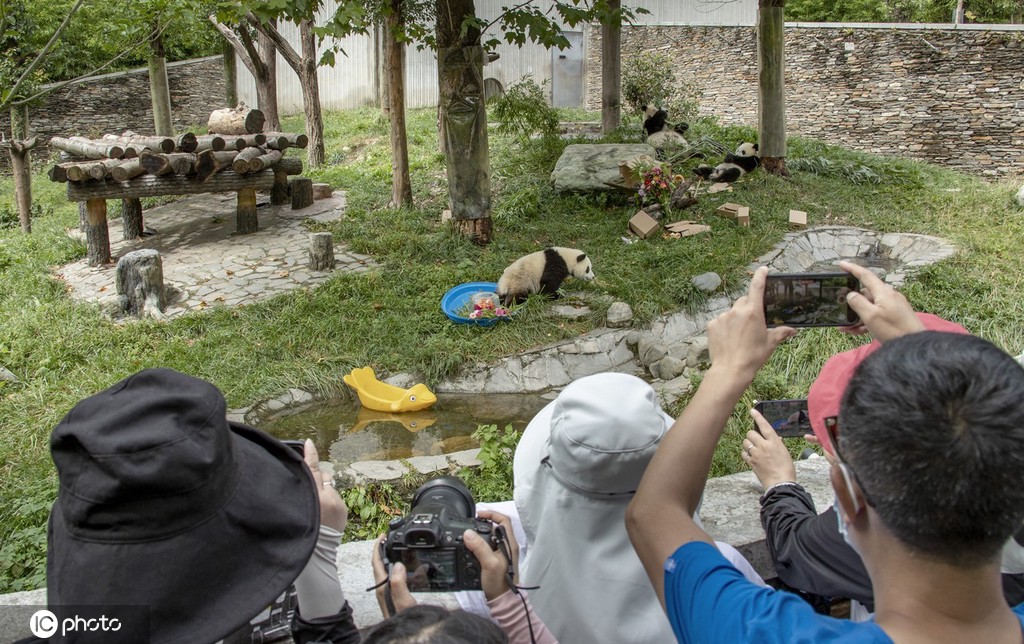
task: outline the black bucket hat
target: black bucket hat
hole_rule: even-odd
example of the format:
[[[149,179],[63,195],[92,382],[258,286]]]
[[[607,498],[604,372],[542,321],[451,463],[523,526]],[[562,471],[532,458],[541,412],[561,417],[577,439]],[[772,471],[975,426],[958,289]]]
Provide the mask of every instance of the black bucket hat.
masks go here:
[[[77,404],[52,432],[51,449],[61,486],[51,513],[48,531],[47,577],[49,606],[148,606],[151,642],[213,642],[237,630],[279,596],[303,569],[315,546],[319,523],[319,501],[312,477],[300,457],[271,436],[248,426],[227,422],[225,397],[211,383],[167,369],[147,369]]]

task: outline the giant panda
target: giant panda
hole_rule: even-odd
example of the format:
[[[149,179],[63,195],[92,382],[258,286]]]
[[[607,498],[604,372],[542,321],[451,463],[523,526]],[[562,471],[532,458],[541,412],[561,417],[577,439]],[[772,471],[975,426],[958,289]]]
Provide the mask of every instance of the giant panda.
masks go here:
[[[668,113],[653,104],[648,104],[643,107],[644,118],[643,127],[646,137],[646,142],[655,147],[663,147],[673,145],[686,146],[687,142],[682,134],[689,128],[687,123],[676,123],[672,129],[668,129],[667,117]]]
[[[746,174],[753,171],[760,165],[759,150],[758,143],[745,143],[739,145],[734,153],[726,154],[724,161],[716,166],[701,165],[694,169],[694,173],[703,178],[711,181],[731,183],[737,180]]]
[[[591,261],[584,252],[576,249],[560,247],[552,247],[521,257],[506,268],[498,281],[497,292],[504,305],[515,304],[525,299],[529,294],[542,293],[554,299],[558,298],[557,291],[566,277],[571,276],[584,281],[591,281],[594,277]]]

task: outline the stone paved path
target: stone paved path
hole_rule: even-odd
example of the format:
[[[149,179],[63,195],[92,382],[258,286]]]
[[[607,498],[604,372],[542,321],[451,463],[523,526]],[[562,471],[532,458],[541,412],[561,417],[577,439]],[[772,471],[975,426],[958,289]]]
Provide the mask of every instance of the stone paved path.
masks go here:
[[[143,214],[145,227],[158,233],[139,240],[123,241],[120,217],[111,216],[109,226],[111,249],[115,263],[100,267],[89,267],[85,259],[60,268],[55,273],[67,283],[73,299],[116,306],[115,264],[117,257],[134,250],[153,248],[161,253],[165,283],[169,288],[169,302],[165,312],[170,317],[219,305],[235,306],[257,302],[303,286],[315,286],[340,271],[363,271],[374,265],[371,258],[348,251],[340,240],[334,239],[336,262],[334,271],[316,272],[308,269],[309,232],[303,222],[308,219],[324,222],[342,218],[345,204],[345,194],[337,191],[332,198],[316,201],[312,206],[293,212],[289,205],[271,206],[267,197],[261,195],[258,201],[259,231],[249,235],[235,235],[235,193],[199,195],[147,210]]]

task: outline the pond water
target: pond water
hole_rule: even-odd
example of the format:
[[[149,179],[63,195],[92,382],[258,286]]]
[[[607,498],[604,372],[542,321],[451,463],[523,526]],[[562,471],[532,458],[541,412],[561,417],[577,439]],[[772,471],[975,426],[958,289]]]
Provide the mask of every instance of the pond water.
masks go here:
[[[378,412],[362,407],[357,400],[341,400],[327,401],[280,414],[261,422],[259,427],[281,439],[312,439],[323,458],[326,454],[336,466],[343,467],[354,462],[372,460],[393,460],[417,456],[445,454],[480,446],[471,435],[479,425],[510,425],[521,432],[534,415],[549,401],[535,394],[487,394],[483,395],[440,395],[437,403],[430,409],[417,412],[397,413]]]

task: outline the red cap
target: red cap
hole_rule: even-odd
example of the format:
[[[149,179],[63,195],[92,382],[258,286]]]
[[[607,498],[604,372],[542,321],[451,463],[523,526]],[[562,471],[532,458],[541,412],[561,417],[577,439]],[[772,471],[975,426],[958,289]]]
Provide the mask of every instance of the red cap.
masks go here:
[[[867,344],[835,355],[828,360],[811,386],[808,393],[808,412],[812,429],[823,448],[831,452],[831,446],[824,425],[824,418],[838,415],[840,403],[848,383],[862,361],[882,345],[877,339]],[[927,330],[963,334],[970,334],[967,330],[958,324],[944,320],[934,315],[925,313],[915,313]]]

